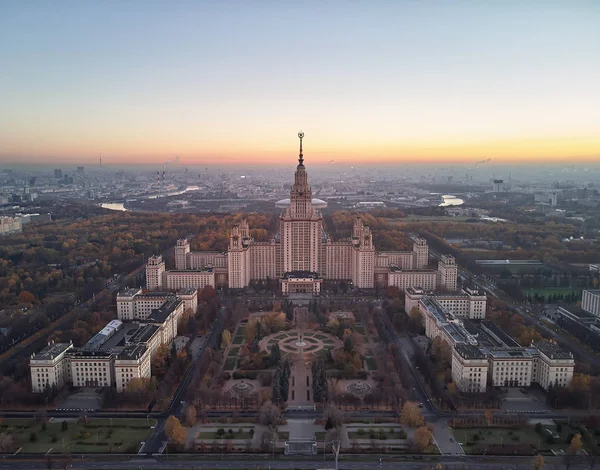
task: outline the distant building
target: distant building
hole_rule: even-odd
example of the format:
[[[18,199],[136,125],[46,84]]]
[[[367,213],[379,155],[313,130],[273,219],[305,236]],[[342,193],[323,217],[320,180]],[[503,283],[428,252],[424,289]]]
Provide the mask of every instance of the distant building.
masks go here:
[[[62,169],[54,169],[54,177],[57,179],[61,179],[63,177],[63,173]]]
[[[178,240],[175,249],[175,270],[166,270],[161,256],[149,257],[146,269],[148,290],[160,289],[201,288],[208,285],[236,289],[246,288],[252,281],[278,279],[283,293],[319,293],[321,284],[324,280],[344,281],[360,289],[371,289],[377,286],[396,286],[402,289],[418,286],[431,290],[456,290],[457,267],[452,256],[443,256],[437,271],[428,269],[428,248],[425,239],[415,238],[412,252],[376,252],[371,231],[358,216],[355,220],[350,238],[334,242],[324,228],[322,215],[319,209],[325,205],[325,201],[313,199],[303,158],[301,133],[300,153],[289,198],[278,202],[278,206],[284,209],[279,219],[279,231],[268,241],[256,241],[251,236],[251,229],[245,219],[231,229],[227,252],[192,252],[188,239]],[[372,205],[379,206],[383,204],[378,202],[358,202],[357,206]]]
[[[504,187],[504,181],[501,179],[496,179],[494,180],[493,181],[493,192],[498,193],[504,192],[505,188]]]
[[[582,294],[582,301],[581,305],[582,309],[590,313],[596,317],[596,319],[600,319],[600,290],[584,290]]]
[[[20,217],[14,217],[0,216],[0,235],[5,235],[22,232],[22,221]]]

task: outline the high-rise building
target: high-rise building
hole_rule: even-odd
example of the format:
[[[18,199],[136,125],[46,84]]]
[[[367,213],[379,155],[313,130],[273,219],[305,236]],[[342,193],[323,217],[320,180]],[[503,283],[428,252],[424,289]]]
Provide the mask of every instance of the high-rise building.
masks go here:
[[[318,200],[314,200],[304,161],[302,142],[304,135],[301,131],[299,156],[290,193],[289,205],[285,206],[279,220],[279,232],[268,241],[257,242],[250,235],[250,227],[245,219],[231,229],[227,253],[211,252],[193,252],[187,239],[180,239],[175,246],[175,271],[166,271],[161,256],[150,257],[146,269],[148,290],[161,289],[200,288],[208,285],[238,289],[247,287],[252,280],[279,279],[283,293],[319,293],[322,280],[343,281],[363,289],[392,285],[404,290],[408,287],[420,287],[426,290],[456,290],[457,267],[453,256],[443,256],[437,269],[428,269],[429,257],[427,242],[423,238],[413,237],[413,251],[380,253],[376,251],[371,230],[358,216],[354,223],[351,238],[334,242],[325,230]]]

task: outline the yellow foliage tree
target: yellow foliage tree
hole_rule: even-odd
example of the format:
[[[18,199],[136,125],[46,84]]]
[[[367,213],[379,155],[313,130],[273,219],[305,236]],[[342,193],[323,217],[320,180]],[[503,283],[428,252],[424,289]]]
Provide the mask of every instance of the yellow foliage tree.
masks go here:
[[[411,401],[407,401],[403,406],[401,414],[401,423],[407,426],[412,427],[423,426],[424,421],[417,403]]]
[[[225,349],[230,345],[231,341],[231,334],[229,330],[228,329],[224,329],[222,333],[221,345],[221,349]]]
[[[432,434],[430,430],[424,426],[420,426],[415,432],[414,437],[414,441],[420,451],[425,452],[431,443],[432,438]]]
[[[582,438],[580,433],[576,433],[578,434],[575,434],[570,443],[569,447],[568,452],[573,454],[577,453],[581,450],[582,446]]]

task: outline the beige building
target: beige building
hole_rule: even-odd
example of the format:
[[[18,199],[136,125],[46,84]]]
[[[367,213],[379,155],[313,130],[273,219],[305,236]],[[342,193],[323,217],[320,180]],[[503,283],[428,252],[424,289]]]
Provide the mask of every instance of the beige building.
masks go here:
[[[114,373],[117,392],[121,392],[125,391],[129,382],[133,379],[146,379],[151,377],[151,356],[150,351],[144,344],[137,344],[135,345],[126,347],[116,358],[114,362]]]
[[[62,389],[69,381],[70,370],[67,358],[67,352],[73,348],[72,343],[52,343],[38,353],[32,356],[30,360],[30,367],[32,387],[33,392],[38,393],[42,393],[48,388]]]
[[[119,320],[145,320],[151,315],[152,311],[158,309],[169,300],[176,298],[180,299],[183,303],[183,309],[196,313],[198,304],[198,291],[194,288],[181,289],[176,293],[152,291],[154,292],[144,292],[139,288],[128,288],[121,291],[117,294],[117,315]]]
[[[459,390],[469,393],[484,393],[487,387],[488,367],[488,360],[485,355],[475,346],[466,344],[458,344],[453,348],[452,359],[452,379]]]
[[[251,237],[247,221],[243,220],[231,230],[227,253],[211,252],[192,252],[188,240],[180,239],[175,246],[175,271],[165,271],[163,259],[155,256],[149,259],[147,267],[147,286],[149,290],[159,289],[200,288],[207,285],[240,289],[247,287],[251,281],[279,279],[283,293],[306,292],[319,293],[321,281],[345,281],[361,289],[370,289],[379,286],[396,286],[403,290],[409,287],[419,287],[429,290],[455,291],[457,271],[455,260],[450,256],[443,256],[436,270],[428,270],[429,254],[426,240],[414,236],[412,251],[377,253],[371,231],[357,216],[350,239],[334,241],[326,234],[320,209],[326,202],[313,199],[302,151],[302,140],[305,134],[300,133],[300,151],[288,202],[282,205],[283,211],[279,219],[279,231],[270,241],[258,242]]]
[[[114,364],[115,356],[112,352],[100,350],[89,351],[83,350],[74,350],[67,356],[70,363],[72,385],[75,387],[97,387],[110,386],[114,384]]]
[[[458,318],[479,319],[484,319],[486,314],[487,300],[487,296],[476,289],[468,288],[463,289],[459,292],[454,293],[444,292],[437,292],[428,294],[426,290],[421,288],[410,287],[405,290],[405,310],[408,314],[414,307],[418,308],[419,301],[423,298],[428,295],[434,296],[437,303],[443,308]]]
[[[546,341],[523,347],[495,325],[478,317],[471,308],[463,306],[458,307],[457,300],[447,294],[435,295],[424,295],[422,291],[412,289],[405,295],[409,302],[414,302],[418,297],[418,308],[423,317],[427,337],[432,340],[439,337],[452,347],[452,374],[453,380],[459,390],[470,393],[486,391],[487,382],[496,387],[527,387],[536,382],[546,390],[551,386],[569,386],[572,380],[575,362],[572,353],[564,350],[553,343]],[[474,305],[480,305],[479,294],[465,292],[459,303],[467,302],[470,296]]]

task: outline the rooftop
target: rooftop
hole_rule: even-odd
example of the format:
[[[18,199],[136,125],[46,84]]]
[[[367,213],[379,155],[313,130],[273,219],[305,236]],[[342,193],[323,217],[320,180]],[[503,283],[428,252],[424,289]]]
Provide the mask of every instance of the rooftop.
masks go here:
[[[556,344],[548,341],[543,341],[533,344],[538,350],[551,359],[573,359],[573,354],[569,351],[562,348]]]
[[[317,272],[303,271],[290,271],[292,272],[287,272],[283,274],[283,278],[286,279],[294,278],[313,279],[321,279],[321,277]]]
[[[390,272],[396,272],[417,273],[437,273],[437,270],[433,269],[404,269],[397,266],[390,265],[389,268]]]
[[[198,292],[197,289],[191,288],[182,288],[184,289],[180,289],[177,293],[183,295],[193,295],[193,294]]]
[[[163,323],[183,302],[177,298],[173,298],[166,301],[162,306],[157,309],[153,309],[150,315],[147,319],[148,322]]]
[[[465,359],[469,359],[473,360],[478,359],[484,359],[486,355],[482,353],[479,348],[473,345],[467,344],[455,344],[455,350],[459,355]]]
[[[153,291],[151,292],[145,292],[135,297],[142,299],[147,298],[159,298],[172,297],[176,296],[172,293],[167,291]]]
[[[122,352],[118,355],[118,359],[125,360],[134,360],[138,359],[143,356],[147,349],[147,346],[144,344],[137,344],[125,347]]]
[[[489,321],[483,320],[480,324],[484,332],[492,335],[492,338],[496,339],[503,343],[504,346],[509,347],[520,347],[520,345],[510,336],[494,324]]]
[[[34,360],[51,360],[55,358],[67,350],[72,347],[72,343],[52,343],[47,346],[42,350],[34,355],[31,359]]]
[[[144,343],[154,336],[154,335],[160,328],[156,325],[145,325],[139,327],[131,336],[128,340],[128,343],[132,344],[137,343]]]
[[[140,292],[141,292],[141,289],[139,288],[125,288],[118,293],[118,296],[129,297],[131,297],[135,295]]]

